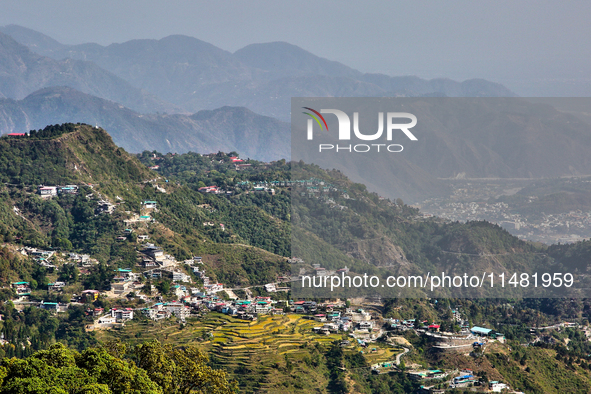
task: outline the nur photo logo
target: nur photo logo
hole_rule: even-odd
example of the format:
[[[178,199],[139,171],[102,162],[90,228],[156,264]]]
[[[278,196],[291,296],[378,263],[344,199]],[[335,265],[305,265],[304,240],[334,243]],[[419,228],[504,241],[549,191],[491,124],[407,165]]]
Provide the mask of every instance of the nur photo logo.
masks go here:
[[[403,112],[387,112],[384,117],[384,112],[378,112],[378,129],[376,132],[369,134],[362,133],[359,126],[359,112],[353,112],[353,134],[351,131],[351,120],[349,116],[346,112],[336,109],[321,109],[319,111],[309,107],[301,107],[305,110],[304,114],[310,117],[307,121],[307,140],[313,140],[315,124],[317,124],[320,131],[329,131],[328,124],[325,118],[322,114],[330,114],[335,115],[338,122],[338,141],[350,141],[356,139],[362,141],[377,141],[383,138],[385,128],[385,142],[392,141],[397,131],[401,131],[409,140],[414,141],[418,140],[414,134],[409,130],[417,125],[417,117],[411,113]],[[356,152],[361,153],[373,151],[402,152],[403,146],[399,144],[376,143],[368,144],[365,143],[344,145],[323,143],[319,145],[319,152],[327,151],[340,152]],[[411,120],[401,124],[402,119]]]

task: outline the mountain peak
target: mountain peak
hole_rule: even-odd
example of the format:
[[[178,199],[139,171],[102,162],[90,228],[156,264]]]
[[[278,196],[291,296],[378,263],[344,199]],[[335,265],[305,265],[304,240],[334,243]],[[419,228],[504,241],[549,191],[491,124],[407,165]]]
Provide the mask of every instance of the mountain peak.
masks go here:
[[[40,132],[32,133],[29,137],[16,139],[4,138],[0,141],[4,152],[20,152],[27,159],[22,162],[12,162],[11,167],[19,169],[10,181],[17,182],[54,184],[110,182],[114,179],[123,177],[124,182],[140,182],[151,177],[147,168],[139,163],[137,159],[127,154],[123,149],[116,146],[107,132],[103,129],[83,124],[66,123],[61,125],[47,126],[41,133],[47,134],[40,138],[35,136]],[[35,171],[49,162],[62,165],[48,166],[53,170]],[[7,178],[7,171],[0,171]]]
[[[313,74],[328,75],[336,77],[360,77],[361,73],[338,62],[319,57],[305,50],[298,46],[285,42],[278,41],[267,43],[251,44],[235,52],[234,55],[244,63],[252,67],[275,73],[288,73],[292,75],[300,75]]]
[[[10,36],[16,41],[36,52],[45,56],[50,56],[51,53],[62,50],[67,46],[44,34],[22,26],[12,24],[10,25],[0,27],[0,32]]]

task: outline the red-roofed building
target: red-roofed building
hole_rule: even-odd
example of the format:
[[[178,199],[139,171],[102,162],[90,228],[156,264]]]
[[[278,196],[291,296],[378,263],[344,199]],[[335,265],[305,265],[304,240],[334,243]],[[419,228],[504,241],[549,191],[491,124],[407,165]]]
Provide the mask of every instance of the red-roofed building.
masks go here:
[[[219,193],[219,189],[217,186],[213,186],[213,185],[211,186],[207,186],[199,188],[198,191],[202,193],[214,193],[218,194]]]

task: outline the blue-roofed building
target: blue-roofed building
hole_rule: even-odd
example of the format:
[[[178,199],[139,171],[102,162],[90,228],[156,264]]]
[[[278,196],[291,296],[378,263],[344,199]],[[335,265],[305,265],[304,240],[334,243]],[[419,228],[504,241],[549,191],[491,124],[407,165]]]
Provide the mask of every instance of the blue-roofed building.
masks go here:
[[[46,310],[51,311],[57,312],[59,307],[59,304],[55,302],[42,302],[39,307]]]
[[[470,330],[474,335],[486,336],[490,335],[490,333],[494,330],[481,327],[475,326]]]

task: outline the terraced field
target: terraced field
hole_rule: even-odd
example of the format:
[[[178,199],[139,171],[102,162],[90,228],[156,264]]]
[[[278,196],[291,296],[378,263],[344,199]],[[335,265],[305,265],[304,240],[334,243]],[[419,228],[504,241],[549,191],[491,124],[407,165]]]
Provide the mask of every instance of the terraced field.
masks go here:
[[[304,316],[292,314],[281,316],[264,316],[255,322],[241,320],[217,313],[210,313],[201,319],[190,319],[184,327],[172,319],[165,322],[128,322],[123,330],[96,332],[99,340],[106,341],[118,338],[127,342],[137,343],[156,338],[162,342],[178,345],[190,344],[197,345],[209,354],[212,364],[225,369],[236,379],[240,381],[241,387],[247,391],[282,392],[296,392],[300,390],[313,391],[327,387],[327,371],[316,367],[311,359],[317,344],[327,344],[347,338],[346,334],[317,335],[312,332],[312,328],[320,324]],[[380,344],[362,350],[369,364],[392,360],[403,350]],[[346,351],[357,352],[363,349],[351,345]]]

